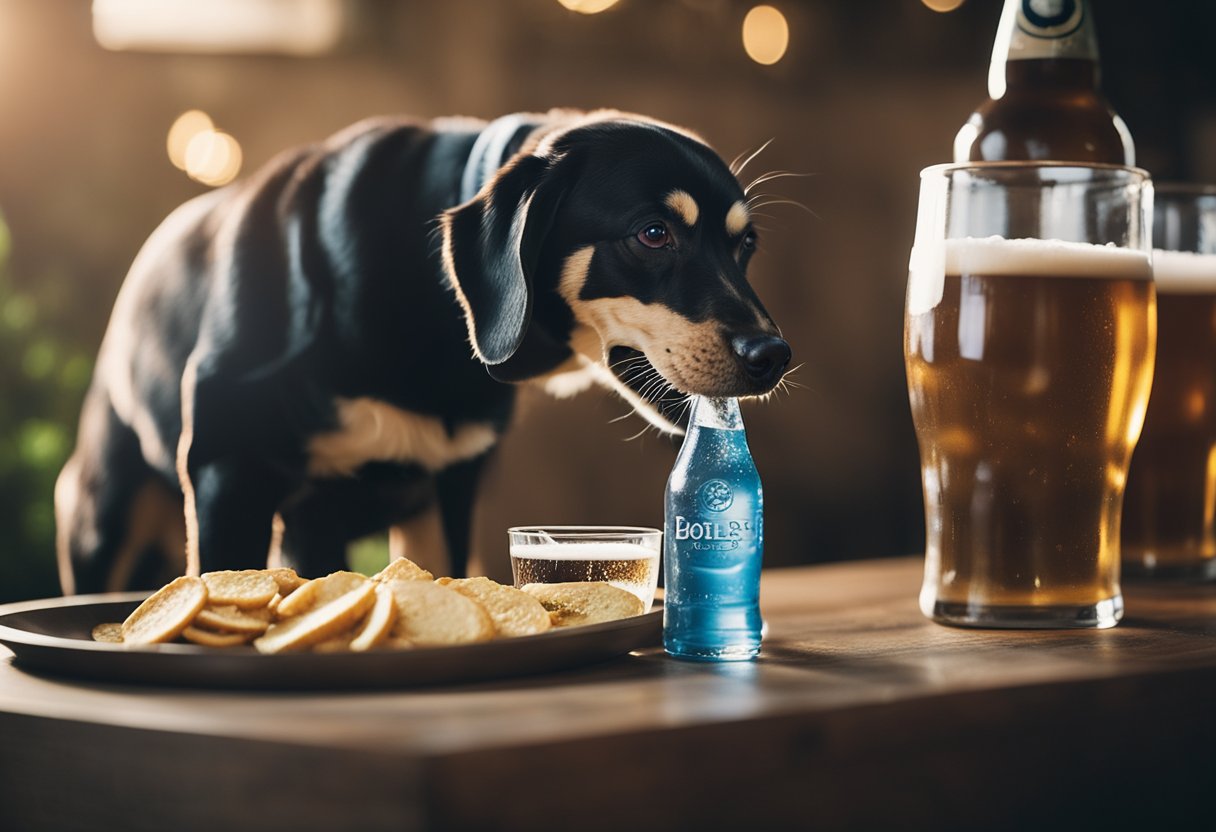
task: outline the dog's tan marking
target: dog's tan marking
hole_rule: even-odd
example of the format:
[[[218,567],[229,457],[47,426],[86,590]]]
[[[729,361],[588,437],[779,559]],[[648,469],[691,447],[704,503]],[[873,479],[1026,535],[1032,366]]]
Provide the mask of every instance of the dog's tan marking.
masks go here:
[[[395,525],[389,529],[389,543],[390,561],[406,557],[433,574],[444,575],[451,574],[450,559],[442,526],[442,518],[437,503],[407,521]]]
[[[598,382],[620,394],[645,418],[661,430],[679,432],[617,377],[606,365],[607,350],[613,345],[624,345],[643,351],[653,366],[680,391],[707,394],[729,394],[738,371],[733,355],[714,321],[694,323],[661,304],[645,304],[631,297],[583,299],[581,295],[594,250],[588,245],[569,256],[564,265],[558,289],[582,326],[594,332],[600,341],[597,350],[588,334],[583,334],[578,347],[582,368]]]
[[[187,359],[180,387],[182,426],[176,454],[176,467],[184,500],[184,515],[186,530],[186,575],[200,575],[199,528],[196,498],[188,467],[188,459],[193,437],[193,423],[194,397],[198,357],[196,352]]]
[[[285,568],[282,548],[282,544],[285,533],[285,523],[281,514],[276,512],[272,519],[272,529],[271,540],[267,560],[267,569]]]
[[[730,208],[727,213],[725,221],[725,227],[728,235],[733,237],[742,233],[747,227],[750,221],[750,215],[747,206],[741,201],[736,201]]]
[[[693,197],[685,191],[677,189],[668,194],[664,201],[666,205],[690,227],[695,226],[699,217],[699,206]]]
[[[385,402],[364,398],[337,400],[339,429],[315,436],[309,442],[309,473],[318,476],[350,475],[365,463],[373,461],[414,462],[431,471],[438,471],[452,463],[477,457],[491,448],[497,440],[497,433],[490,424],[477,422],[464,424],[451,433],[439,418],[408,412]]]
[[[572,332],[568,343],[573,353],[571,357],[549,372],[530,380],[542,387],[547,393],[557,398],[568,398],[584,391],[596,382],[596,375],[587,365],[587,360],[600,361],[603,357],[603,345],[598,333],[587,324],[577,323]],[[594,251],[594,246],[588,246],[576,251],[568,257],[563,266],[562,280],[570,292],[577,295],[585,281]]]
[[[644,304],[631,296],[582,301],[577,312],[597,329],[606,346],[625,345],[642,351],[664,378],[679,390],[704,395],[730,395],[735,388],[738,371],[735,359],[716,321],[692,322],[662,304]]]
[[[80,484],[80,470],[81,464],[77,455],[73,454],[68,460],[56,481],[53,500],[56,513],[56,548],[58,571],[62,593],[66,596],[76,594],[76,583],[71,557],[71,544],[73,520],[80,508],[81,489]],[[85,550],[93,550],[96,546],[96,534],[89,529],[81,538],[80,543]]]
[[[600,360],[603,352],[603,345],[598,333],[587,325],[577,325],[571,335],[569,344],[574,353],[569,359],[550,372],[535,379],[548,394],[560,399],[569,398],[584,391],[596,382],[595,374],[586,367],[586,359]]]

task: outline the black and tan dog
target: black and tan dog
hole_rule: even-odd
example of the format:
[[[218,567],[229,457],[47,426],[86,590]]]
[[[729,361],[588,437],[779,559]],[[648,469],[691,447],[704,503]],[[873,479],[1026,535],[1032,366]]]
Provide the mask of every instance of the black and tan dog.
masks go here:
[[[341,569],[348,541],[390,527],[395,554],[407,552],[454,575],[464,572],[477,473],[511,418],[516,382],[537,381],[562,396],[598,381],[613,386],[656,425],[672,427],[645,399],[643,385],[716,396],[760,395],[776,386],[789,361],[789,348],[744,278],[756,240],[743,190],[726,164],[698,137],[682,129],[628,113],[555,111],[482,122],[449,119],[427,124],[390,120],[364,122],[324,142],[283,154],[247,181],[196,198],[173,213],[143,246],[117,299],[81,419],[78,444],[56,487],[60,572],[67,593],[159,585],[170,573],[261,566],[276,548],[305,575]]]

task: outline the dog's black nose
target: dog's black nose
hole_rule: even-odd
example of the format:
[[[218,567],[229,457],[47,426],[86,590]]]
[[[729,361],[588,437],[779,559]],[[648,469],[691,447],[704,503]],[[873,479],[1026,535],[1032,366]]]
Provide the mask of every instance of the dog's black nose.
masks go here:
[[[743,337],[733,339],[732,346],[752,380],[768,385],[774,384],[785,370],[791,359],[791,351],[787,342],[779,337],[767,335]]]

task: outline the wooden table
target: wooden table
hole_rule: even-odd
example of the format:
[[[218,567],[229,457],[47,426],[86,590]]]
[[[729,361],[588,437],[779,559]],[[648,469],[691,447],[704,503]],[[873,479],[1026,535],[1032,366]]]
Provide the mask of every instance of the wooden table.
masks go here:
[[[766,572],[762,596],[771,631],[761,661],[736,666],[674,662],[655,650],[583,670],[523,680],[437,689],[357,694],[224,693],[82,684],[26,674],[0,649],[0,829],[188,830],[631,829],[905,828],[1044,829],[1216,827],[1216,587],[1127,588],[1127,619],[1109,631],[998,632],[949,629],[923,620],[916,607],[920,561],[900,559]]]

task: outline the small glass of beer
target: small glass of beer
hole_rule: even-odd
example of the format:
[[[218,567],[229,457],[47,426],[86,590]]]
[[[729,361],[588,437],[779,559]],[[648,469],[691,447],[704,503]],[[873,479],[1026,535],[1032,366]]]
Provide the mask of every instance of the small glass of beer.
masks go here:
[[[1120,518],[1127,468],[1144,419],[1153,372],[1156,315],[1150,242],[1152,187],[1148,173],[1131,167],[1091,164],[997,162],[934,166],[923,171],[916,236],[911,254],[905,318],[905,358],[911,407],[920,449],[926,524],[926,569],[919,603],[924,614],[942,623],[978,627],[1111,627],[1121,619]]]
[[[1167,579],[1200,580],[1216,578],[1216,186],[1161,185],[1155,190],[1153,270],[1158,298],[1158,345],[1153,388],[1143,432],[1132,462],[1124,507],[1122,545],[1125,574]]]
[[[632,593],[640,598],[649,613],[655,597],[659,572],[662,532],[656,528],[619,526],[531,526],[508,529],[509,549],[515,587],[521,587],[533,583],[555,583],[589,581],[603,581]]]

